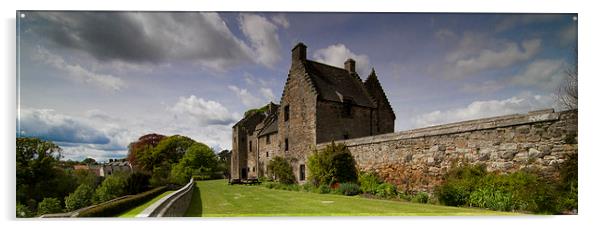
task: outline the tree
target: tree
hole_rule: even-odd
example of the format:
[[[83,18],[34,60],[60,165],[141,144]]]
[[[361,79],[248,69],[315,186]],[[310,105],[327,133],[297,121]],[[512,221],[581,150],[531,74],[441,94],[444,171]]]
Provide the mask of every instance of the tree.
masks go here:
[[[127,183],[125,174],[119,173],[115,173],[107,177],[96,190],[94,194],[93,199],[94,203],[100,203],[105,202],[118,197],[122,196],[126,194],[126,187]]]
[[[16,170],[17,202],[26,203],[33,201],[37,202],[41,201],[45,197],[50,195],[43,190],[48,191],[49,188],[54,188],[55,186],[47,184],[57,181],[57,177],[61,171],[56,167],[61,156],[61,150],[58,146],[51,142],[42,140],[35,138],[16,138]],[[35,204],[29,207],[36,208]]]
[[[89,165],[92,164],[96,164],[96,160],[92,158],[84,158],[86,159],[82,160],[82,163]]]
[[[185,154],[181,160],[172,168],[171,173],[172,180],[177,183],[182,184],[186,184],[195,171],[200,174],[207,173],[215,173],[218,165],[218,159],[213,150],[204,144],[200,143],[195,143],[187,149]]]
[[[578,109],[578,70],[577,53],[577,49],[574,50],[575,57],[574,59],[575,61],[570,67],[565,70],[566,77],[561,84],[558,89],[558,100],[561,106],[566,109]]]
[[[316,150],[308,159],[308,166],[310,173],[310,179],[315,186],[324,185],[329,185],[336,183],[357,182],[357,171],[353,157],[348,151],[345,145],[341,144],[335,144],[334,142],[322,150]]]
[[[282,157],[278,156],[276,156],[271,160],[269,161],[267,166],[268,174],[273,177],[279,182],[285,184],[292,184],[296,182],[296,180],[293,174],[292,167],[288,161]]]
[[[160,165],[165,162],[169,164],[177,163],[183,156],[189,147],[197,142],[187,137],[178,135],[174,135],[166,138],[160,141],[158,145],[150,150],[144,151],[142,155],[138,155],[138,162],[144,170],[148,171],[152,171],[156,166]]]
[[[127,159],[130,163],[136,170],[141,169],[138,159],[141,155],[148,153],[155,147],[159,144],[160,141],[167,137],[160,134],[152,133],[140,137],[137,141],[131,143],[128,147],[129,148],[128,153]],[[152,167],[149,171],[150,172],[152,171]]]
[[[62,208],[61,203],[57,198],[44,198],[42,202],[39,203],[38,208],[38,215],[48,214],[53,213],[57,213],[62,212]]]
[[[148,189],[150,176],[146,174],[137,172],[134,172],[127,178],[126,183],[126,190],[128,194],[135,194],[140,193]]]
[[[93,196],[94,194],[94,189],[90,186],[86,184],[80,184],[75,191],[65,198],[65,206],[68,211],[72,211],[91,205]]]

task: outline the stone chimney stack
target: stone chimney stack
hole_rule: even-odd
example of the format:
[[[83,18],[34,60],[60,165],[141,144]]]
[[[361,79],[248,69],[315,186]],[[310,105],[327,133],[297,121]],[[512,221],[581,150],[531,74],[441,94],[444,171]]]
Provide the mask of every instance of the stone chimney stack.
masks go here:
[[[306,60],[306,52],[307,46],[300,42],[292,49],[292,60],[293,62],[301,60],[302,61]]]
[[[350,73],[354,73],[356,72],[355,67],[355,61],[352,59],[350,58],[346,60],[344,64],[345,65],[345,69]]]

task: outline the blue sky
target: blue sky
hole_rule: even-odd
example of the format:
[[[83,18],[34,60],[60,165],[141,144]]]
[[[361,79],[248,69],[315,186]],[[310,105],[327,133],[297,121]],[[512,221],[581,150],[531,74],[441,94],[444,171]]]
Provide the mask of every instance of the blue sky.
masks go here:
[[[229,13],[51,12],[24,11],[18,21],[19,98],[18,135],[39,137],[55,141],[63,148],[65,158],[79,160],[89,156],[99,160],[123,157],[127,154],[127,145],[142,135],[152,133],[185,135],[218,149],[231,149],[231,127],[247,109],[260,106],[270,101],[279,102],[290,64],[290,50],[298,41],[307,44],[308,58],[340,67],[346,58],[355,58],[362,79],[374,67],[397,116],[395,131],[485,117],[524,112],[545,108],[558,108],[554,96],[567,68],[575,62],[575,48],[577,44],[577,19],[575,14],[420,14],[398,13]]]

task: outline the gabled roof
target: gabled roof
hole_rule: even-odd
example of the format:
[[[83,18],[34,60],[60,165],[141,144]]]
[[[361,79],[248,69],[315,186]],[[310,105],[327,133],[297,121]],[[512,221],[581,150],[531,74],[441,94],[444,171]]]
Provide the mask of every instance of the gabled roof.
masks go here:
[[[354,104],[362,106],[375,108],[376,106],[365,89],[362,81],[356,73],[351,73],[344,69],[336,67],[313,61],[307,60],[305,63],[305,67],[308,74],[317,91],[320,98],[329,101],[342,102],[346,99],[351,99]]]
[[[386,110],[387,108],[395,118],[395,114],[389,101],[384,90],[381,85],[375,72],[374,68],[372,68],[371,72],[367,78],[364,83],[366,89],[367,89],[368,93],[379,93],[377,94],[373,94],[372,96],[374,100],[378,96],[382,97],[384,104],[383,104]]]

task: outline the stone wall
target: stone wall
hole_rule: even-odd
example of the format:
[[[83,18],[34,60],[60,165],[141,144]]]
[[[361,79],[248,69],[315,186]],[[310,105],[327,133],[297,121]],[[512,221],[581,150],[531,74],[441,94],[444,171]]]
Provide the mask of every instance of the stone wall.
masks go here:
[[[344,135],[348,135],[348,139],[368,136],[372,135],[372,128],[377,129],[371,126],[376,117],[372,117],[375,110],[368,107],[356,106],[357,105],[351,106],[351,117],[343,117],[343,103],[319,100],[318,99],[317,115],[316,143],[329,142],[335,140],[340,140],[344,139]]]
[[[258,171],[258,177],[266,176],[267,170],[267,165],[271,159],[277,156],[285,156],[280,153],[278,142],[278,133],[273,133],[262,136],[258,138],[258,146],[259,150],[258,151],[259,155],[258,156],[259,160]],[[267,140],[268,135],[271,140],[268,144]]]
[[[484,164],[488,171],[497,171],[503,173],[512,172],[525,168],[537,169],[550,179],[557,178],[559,165],[565,160],[567,154],[577,153],[577,110],[555,112],[551,109],[531,112],[527,114],[510,115],[455,123],[419,129],[341,141],[336,142],[346,144],[356,161],[358,168],[363,171],[374,171],[387,182],[393,183],[402,189],[412,192],[423,191],[432,192],[437,185],[441,183],[443,176],[453,165],[468,164]],[[317,145],[318,150],[323,148],[327,143]]]

